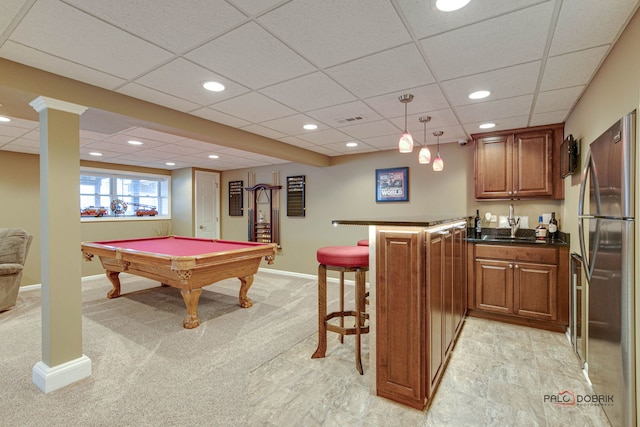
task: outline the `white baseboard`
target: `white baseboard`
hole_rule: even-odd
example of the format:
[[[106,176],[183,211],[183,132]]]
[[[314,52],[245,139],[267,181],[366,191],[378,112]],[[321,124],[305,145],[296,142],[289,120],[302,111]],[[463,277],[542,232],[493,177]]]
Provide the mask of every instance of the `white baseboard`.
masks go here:
[[[91,374],[91,359],[84,355],[81,357],[54,367],[50,367],[41,361],[34,365],[32,372],[32,381],[43,393],[48,393],[65,386],[90,376]]]

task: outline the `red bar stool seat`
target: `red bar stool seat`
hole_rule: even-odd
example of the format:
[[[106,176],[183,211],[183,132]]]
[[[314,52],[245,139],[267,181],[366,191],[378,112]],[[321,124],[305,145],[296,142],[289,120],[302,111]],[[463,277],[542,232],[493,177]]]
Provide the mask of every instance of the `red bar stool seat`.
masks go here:
[[[341,344],[345,335],[356,335],[356,367],[360,374],[363,374],[360,339],[361,335],[369,332],[369,326],[364,322],[369,318],[365,308],[366,300],[366,274],[369,264],[369,246],[330,246],[317,249],[317,259],[319,263],[318,272],[318,321],[319,335],[318,346],[311,358],[324,358],[327,346],[327,331],[339,333]],[[340,271],[340,311],[327,312],[327,270]],[[344,272],[355,272],[355,306],[353,310],[344,310]],[[354,317],[354,327],[344,327],[344,317]],[[338,325],[328,321],[338,317],[340,321]]]
[[[357,243],[358,246],[369,246],[369,240],[367,239],[362,239],[364,240],[359,240]]]

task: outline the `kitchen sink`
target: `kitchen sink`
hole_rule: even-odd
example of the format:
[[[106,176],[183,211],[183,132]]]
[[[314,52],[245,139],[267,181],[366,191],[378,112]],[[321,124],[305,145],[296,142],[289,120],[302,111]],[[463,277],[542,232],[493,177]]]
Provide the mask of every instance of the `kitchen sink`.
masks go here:
[[[493,241],[510,241],[517,242],[515,241],[531,242],[535,242],[536,240],[535,236],[518,236],[514,237],[498,235],[484,235],[482,239],[482,240]]]

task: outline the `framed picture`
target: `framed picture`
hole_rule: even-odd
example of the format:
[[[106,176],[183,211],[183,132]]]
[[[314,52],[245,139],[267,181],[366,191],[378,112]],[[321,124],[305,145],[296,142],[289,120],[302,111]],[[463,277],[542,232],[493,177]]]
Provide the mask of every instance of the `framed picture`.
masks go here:
[[[376,202],[404,202],[409,200],[408,195],[408,167],[399,167],[401,168],[376,169]]]

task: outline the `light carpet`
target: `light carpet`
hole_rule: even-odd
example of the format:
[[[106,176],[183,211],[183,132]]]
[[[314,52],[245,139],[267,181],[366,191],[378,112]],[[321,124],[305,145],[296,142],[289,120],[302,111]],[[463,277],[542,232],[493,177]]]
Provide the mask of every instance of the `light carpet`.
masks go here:
[[[111,286],[106,278],[84,281],[82,287],[83,315],[83,353],[92,360],[92,376],[45,395],[34,385],[31,378],[32,367],[42,360],[40,290],[20,292],[17,308],[0,314],[0,388],[2,392],[0,403],[0,425],[25,426],[155,426],[162,425],[219,426],[246,425],[249,408],[246,396],[255,394],[255,390],[248,390],[250,375],[259,367],[317,332],[317,303],[316,280],[259,272],[248,294],[255,306],[245,310],[238,306],[239,280],[230,279],[205,287],[197,308],[202,325],[192,330],[183,329],[182,322],[186,309],[178,289],[159,286],[156,282],[125,274],[121,275],[123,297],[110,300],[105,297]]]

